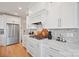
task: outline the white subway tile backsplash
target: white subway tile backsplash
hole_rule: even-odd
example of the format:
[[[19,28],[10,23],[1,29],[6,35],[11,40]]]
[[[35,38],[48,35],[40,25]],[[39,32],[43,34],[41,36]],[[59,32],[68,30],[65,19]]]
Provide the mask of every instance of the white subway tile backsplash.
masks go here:
[[[79,33],[79,29],[51,29],[52,32],[52,36],[56,38],[57,37],[58,37],[61,33],[62,37],[64,37],[68,42],[79,41],[79,35],[78,37]]]
[[[63,38],[69,42],[78,41],[79,41],[79,29],[74,29],[70,28],[68,29],[64,28],[66,29],[50,29],[48,30],[52,32],[52,38],[55,39],[59,36],[60,36],[60,33],[62,37],[65,37]],[[35,31],[37,29],[31,29],[27,32],[31,31]]]

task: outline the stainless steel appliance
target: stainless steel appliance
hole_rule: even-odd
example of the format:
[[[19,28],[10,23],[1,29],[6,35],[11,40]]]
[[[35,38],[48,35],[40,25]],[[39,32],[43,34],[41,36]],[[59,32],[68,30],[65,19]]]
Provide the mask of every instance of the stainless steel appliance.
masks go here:
[[[7,45],[8,45],[12,44],[20,42],[19,41],[19,25],[18,24],[14,24],[8,23],[7,26],[7,43],[6,41]]]

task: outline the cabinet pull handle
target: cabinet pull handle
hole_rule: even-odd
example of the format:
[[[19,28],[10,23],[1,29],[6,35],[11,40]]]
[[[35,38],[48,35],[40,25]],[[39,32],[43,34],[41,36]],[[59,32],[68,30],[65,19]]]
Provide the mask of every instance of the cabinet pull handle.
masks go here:
[[[54,48],[50,47],[50,49],[58,51],[60,51]]]

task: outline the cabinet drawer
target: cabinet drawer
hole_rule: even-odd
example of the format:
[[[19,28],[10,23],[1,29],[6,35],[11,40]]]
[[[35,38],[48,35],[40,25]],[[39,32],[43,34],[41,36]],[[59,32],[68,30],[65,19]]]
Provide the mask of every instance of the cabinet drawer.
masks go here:
[[[49,56],[62,57],[69,57],[73,56],[71,52],[63,50],[65,51],[61,50],[63,51],[61,51],[54,48],[50,48],[52,47],[48,48],[47,52]]]
[[[64,55],[60,54],[59,51],[52,50],[48,50],[47,53],[49,57],[64,57]]]
[[[46,53],[48,57],[63,57],[65,55],[58,53],[61,51],[55,48],[49,47],[47,47]]]

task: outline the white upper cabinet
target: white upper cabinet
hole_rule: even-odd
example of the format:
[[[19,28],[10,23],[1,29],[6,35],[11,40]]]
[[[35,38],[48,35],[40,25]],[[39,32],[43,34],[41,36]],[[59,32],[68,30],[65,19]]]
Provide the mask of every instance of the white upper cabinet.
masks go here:
[[[68,3],[70,2],[66,3],[62,3],[61,8],[62,8],[61,11],[61,17],[62,27],[65,28],[63,27],[68,28],[78,28],[78,27],[77,20],[78,22],[77,15],[78,10],[77,12],[77,10],[78,6],[77,8],[77,3],[73,2]]]
[[[78,13],[77,9],[78,7],[77,3],[73,2],[74,3],[70,2],[66,3],[68,2],[63,3],[65,2],[61,3],[63,2],[59,3],[61,2],[57,3],[49,3],[48,12],[49,10],[48,14],[48,18],[47,22],[46,27],[51,28],[78,28],[78,20],[77,15],[78,17],[77,13]]]
[[[42,3],[38,2],[33,5],[31,6],[33,7],[29,7],[29,11],[30,10],[32,14],[36,13],[43,9],[45,9],[47,5],[46,4],[48,3],[44,2],[40,2]]]
[[[28,15],[30,16],[26,16],[26,21],[27,25],[26,23],[27,27],[25,28],[36,28],[35,25],[34,27],[32,23],[38,22],[42,22],[43,26],[45,26],[47,22],[46,19],[47,21],[48,14],[48,10],[46,10],[46,3],[42,2],[44,3],[37,3],[31,8],[29,8],[29,11],[32,13]]]
[[[74,2],[53,2],[55,3],[51,2],[53,3],[49,2],[51,3],[41,3],[37,4],[30,9],[32,11],[32,15],[30,15],[28,23],[31,24],[33,22],[37,22],[41,21],[42,22],[44,27],[49,28],[78,28],[79,26],[78,25],[78,21],[79,17],[77,16],[79,15],[78,12],[79,14],[78,9],[79,11],[78,3]]]
[[[57,28],[58,26],[58,19],[60,19],[60,4],[58,3],[48,3],[48,5],[49,5],[47,9],[48,9],[48,17],[46,21],[48,22],[45,24],[47,28]]]

